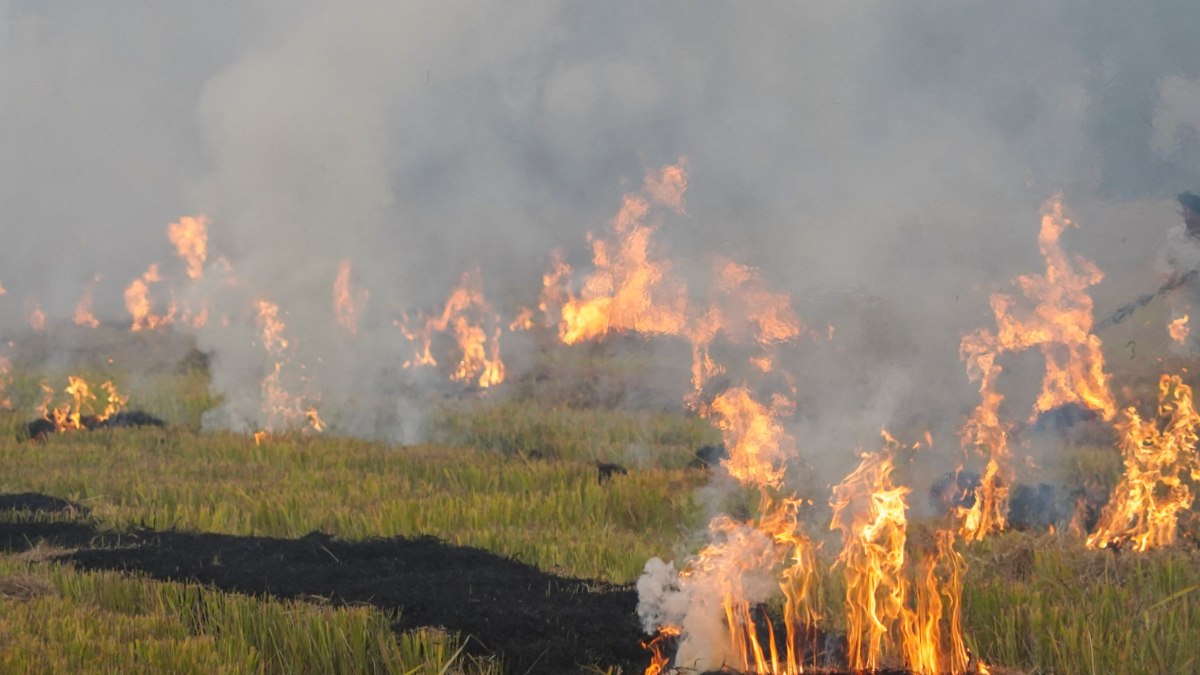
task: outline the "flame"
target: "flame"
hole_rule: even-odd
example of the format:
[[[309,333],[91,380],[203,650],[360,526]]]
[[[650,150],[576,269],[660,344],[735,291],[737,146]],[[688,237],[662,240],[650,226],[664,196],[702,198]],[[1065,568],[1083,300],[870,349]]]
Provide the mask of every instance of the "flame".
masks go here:
[[[961,632],[961,589],[965,563],[954,547],[954,532],[948,528],[934,533],[935,545],[914,564],[906,555],[908,541],[905,497],[910,489],[892,483],[893,453],[899,445],[885,433],[886,446],[883,453],[864,453],[858,467],[833,489],[831,530],[842,530],[844,547],[836,560],[844,575],[849,667],[853,670],[876,670],[898,662],[919,673],[966,672],[968,659]],[[938,585],[941,570],[948,570],[948,584]]]
[[[354,289],[350,279],[352,268],[351,260],[344,260],[340,262],[338,272],[333,285],[333,305],[336,322],[348,335],[356,335],[361,317],[369,298],[369,291],[364,288]]]
[[[453,290],[441,314],[429,317],[418,327],[414,328],[408,324],[414,323],[407,315],[399,324],[401,331],[415,347],[414,357],[403,364],[405,368],[421,366],[436,366],[438,362],[432,352],[432,343],[435,335],[450,332],[456,341],[461,356],[450,376],[453,381],[474,383],[482,389],[499,384],[505,379],[505,367],[501,358],[499,341],[501,333],[499,319],[483,296],[481,276],[478,266],[464,272],[457,287]],[[484,322],[493,324],[494,328],[490,335],[485,329]]]
[[[7,291],[4,287],[2,283],[0,283],[0,296],[6,295]]]
[[[559,334],[563,343],[572,344],[601,337],[613,331],[634,331],[647,334],[679,334],[686,321],[686,286],[670,276],[669,262],[654,259],[649,250],[654,227],[644,222],[651,205],[650,198],[682,213],[682,191],[687,186],[682,164],[666,167],[657,175],[648,175],[641,194],[627,194],[614,223],[612,240],[589,236],[593,250],[594,271],[586,279],[578,298],[570,297],[562,307]]]
[[[44,382],[39,385],[43,392],[43,397],[35,409],[39,417],[54,422],[57,432],[84,429],[107,420],[123,409],[128,399],[118,391],[112,381],[106,381],[98,386],[105,394],[106,405],[102,411],[96,412],[97,396],[85,378],[72,375],[68,377],[68,384],[63,391],[70,398],[59,405],[51,408],[55,398],[55,390]]]
[[[12,410],[12,402],[6,391],[9,384],[9,380],[11,371],[11,363],[6,356],[0,354],[0,410]]]
[[[207,227],[208,221],[205,215],[201,214],[195,217],[183,216],[178,222],[169,224],[168,229],[168,239],[176,248],[178,255],[187,262],[187,276],[193,280],[201,278],[207,253]]]
[[[253,433],[253,437],[255,445],[258,446],[265,442],[265,441],[269,440],[270,436],[267,432],[259,430]]]
[[[1192,389],[1177,376],[1163,375],[1160,381],[1157,419],[1142,419],[1135,407],[1130,406],[1117,426],[1122,435],[1120,447],[1124,456],[1125,473],[1114,489],[1109,502],[1103,510],[1095,532],[1086,539],[1088,548],[1102,548],[1127,544],[1137,552],[1170,545],[1174,539],[1179,513],[1190,508],[1194,498],[1186,479],[1200,480],[1200,462],[1196,450],[1200,417],[1193,405]]]
[[[711,409],[729,451],[729,457],[721,462],[730,474],[744,484],[777,487],[781,484],[787,461],[795,456],[794,446],[776,417],[788,403],[781,401],[773,402],[770,408],[754,400],[745,385],[726,390],[714,399]]]
[[[162,281],[157,263],[152,263],[139,278],[135,278],[123,293],[126,307],[133,319],[131,329],[136,332],[145,329],[152,330],[172,323],[176,309],[173,303],[165,315],[154,315],[153,310],[153,303],[149,296],[149,285]]]
[[[46,317],[41,308],[36,305],[33,305],[28,317],[29,324],[34,331],[44,331],[46,326]]]
[[[257,312],[257,321],[264,349],[274,362],[272,369],[261,382],[260,390],[265,421],[265,432],[274,432],[300,427],[317,433],[324,429],[324,425],[314,407],[305,405],[305,396],[292,394],[292,388],[286,385],[284,379],[284,365],[290,363],[286,353],[290,343],[284,335],[286,326],[280,318],[278,305],[265,300],[256,302]]]
[[[1185,314],[1169,323],[1168,328],[1168,332],[1173,341],[1181,345],[1185,344],[1191,329],[1188,324],[1189,320],[1189,316]]]
[[[562,249],[554,249],[551,253],[548,270],[542,274],[543,288],[539,297],[538,309],[541,311],[547,326],[556,326],[562,313],[563,307],[572,297],[572,288],[573,272],[571,266],[564,261]]]
[[[97,274],[85,287],[80,299],[74,310],[73,320],[76,325],[94,328],[98,326],[99,322],[92,312],[95,290],[96,286],[101,279],[101,275]]]
[[[509,331],[514,332],[525,330],[531,330],[534,326],[534,311],[528,307],[521,307],[517,315],[509,325]]]
[[[661,675],[666,672],[670,660],[664,653],[665,647],[664,643],[679,636],[681,632],[680,627],[668,625],[661,627],[655,637],[648,642],[643,642],[642,647],[652,652],[651,662],[645,671],[645,675]]]
[[[1039,347],[1044,357],[1046,372],[1029,421],[1033,422],[1040,413],[1074,402],[1097,412],[1106,420],[1113,418],[1117,408],[1110,392],[1099,338],[1092,334],[1092,300],[1086,289],[1102,280],[1103,274],[1092,262],[1079,256],[1069,257],[1058,243],[1064,229],[1076,225],[1064,215],[1061,195],[1056,195],[1044,204],[1038,243],[1046,267],[1045,274],[1017,276],[1015,283],[1032,308],[1021,310],[1016,296],[996,292],[990,299],[997,326],[995,333],[982,328],[963,337],[959,354],[966,363],[970,380],[979,382],[980,402],[962,429],[963,446],[974,447],[988,459],[972,513],[963,520],[962,536],[981,540],[988,532],[1002,530],[1006,526],[1007,488],[1014,476],[1008,442],[1010,425],[1000,420],[999,409],[1004,397],[995,387],[1002,369],[997,360],[1002,354]]]

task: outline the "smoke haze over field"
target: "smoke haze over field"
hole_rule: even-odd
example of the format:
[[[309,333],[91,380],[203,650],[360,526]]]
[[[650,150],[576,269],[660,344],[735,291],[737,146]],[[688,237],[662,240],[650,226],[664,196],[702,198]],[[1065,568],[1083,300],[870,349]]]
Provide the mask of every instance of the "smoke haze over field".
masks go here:
[[[602,231],[646,171],[688,157],[687,216],[666,218],[658,240],[684,275],[707,268],[706,256],[717,252],[760,267],[772,286],[790,292],[806,322],[837,325],[846,363],[796,356],[802,402],[855,413],[826,428],[874,432],[903,406],[924,407],[969,390],[956,356],[961,332],[988,323],[986,294],[1016,274],[1039,269],[1036,236],[1040,203],[1059,190],[1082,226],[1065,245],[1096,260],[1109,278],[1096,292],[1101,312],[1154,282],[1149,262],[1165,228],[1176,222],[1174,194],[1200,187],[1200,13],[1193,0],[1132,3],[1052,2],[846,3],[836,6],[664,3],[295,3],[51,5],[0,1],[0,285],[0,328],[8,335],[23,327],[30,302],[39,304],[51,319],[68,319],[86,283],[100,272],[94,309],[101,318],[125,320],[121,290],[154,261],[177,280],[184,277],[164,230],[182,215],[208,214],[211,256],[226,256],[247,288],[282,307],[295,360],[320,376],[324,400],[366,390],[401,396],[396,370],[403,350],[390,321],[400,309],[439,306],[464,270],[478,261],[489,301],[504,311],[533,302],[550,249],[562,247],[576,267],[587,267],[586,231]],[[243,330],[203,329],[199,344],[215,352],[214,385],[236,401],[240,378],[261,362],[251,317]],[[330,285],[344,259],[353,260],[355,283],[371,292],[361,342],[347,347],[330,319]],[[351,430],[405,437],[408,417],[390,409],[342,423]],[[226,416],[219,424],[249,428],[255,421]],[[947,429],[958,423],[962,406],[945,410]]]

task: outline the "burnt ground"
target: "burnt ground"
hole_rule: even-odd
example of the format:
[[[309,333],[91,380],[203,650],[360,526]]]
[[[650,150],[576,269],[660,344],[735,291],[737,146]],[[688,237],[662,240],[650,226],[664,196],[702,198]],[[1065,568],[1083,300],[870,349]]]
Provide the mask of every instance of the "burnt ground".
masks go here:
[[[499,655],[510,672],[555,673],[576,672],[586,665],[622,666],[626,672],[637,672],[646,667],[650,656],[639,646],[643,636],[634,610],[637,601],[634,587],[555,576],[525,564],[475,548],[450,545],[430,537],[379,539],[349,542],[315,532],[298,540],[138,529],[118,533],[101,531],[84,518],[55,522],[0,523],[0,544],[9,552],[25,550],[40,542],[75,550],[58,559],[86,570],[121,570],[162,580],[195,581],[226,591],[288,599],[326,598],[336,603],[368,604],[400,615],[395,630],[436,625],[471,637],[467,649],[475,653]],[[0,496],[0,507],[65,514],[79,513],[61,499],[30,493]]]
[[[351,542],[316,532],[295,540],[133,528],[117,532],[98,529],[83,506],[38,493],[0,494],[0,511],[20,511],[42,517],[0,523],[0,551],[23,552],[41,543],[68,550],[55,559],[85,570],[115,570],[161,580],[198,582],[223,591],[305,601],[322,598],[334,603],[370,605],[396,614],[395,631],[435,625],[468,637],[466,650],[481,656],[499,656],[510,673],[574,673],[592,666],[619,666],[627,673],[643,672],[651,657],[640,645],[645,638],[634,610],[637,600],[635,587],[551,575],[523,563],[476,548],[448,544],[432,537],[375,539]],[[823,645],[819,662],[844,662],[844,637],[818,634],[813,641]],[[872,675],[908,675],[905,670],[878,670]],[[847,672],[835,667],[814,672],[833,674]]]

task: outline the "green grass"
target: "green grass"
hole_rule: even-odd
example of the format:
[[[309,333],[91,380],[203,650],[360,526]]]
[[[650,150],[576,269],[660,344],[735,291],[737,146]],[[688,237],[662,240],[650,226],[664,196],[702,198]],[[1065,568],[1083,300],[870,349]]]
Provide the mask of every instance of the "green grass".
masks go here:
[[[683,528],[697,524],[691,494],[705,480],[702,472],[673,469],[643,469],[598,485],[595,464],[579,461],[535,461],[468,449],[432,445],[400,448],[341,438],[275,438],[257,447],[248,437],[229,434],[198,434],[188,431],[115,431],[57,434],[42,444],[7,444],[0,447],[0,464],[8,468],[0,479],[0,492],[37,491],[66,498],[88,506],[100,524],[114,529],[133,525],[246,535],[296,537],[318,530],[348,539],[382,536],[430,534],[454,543],[481,547],[561,573],[622,582],[634,580],[648,557],[669,555]]]

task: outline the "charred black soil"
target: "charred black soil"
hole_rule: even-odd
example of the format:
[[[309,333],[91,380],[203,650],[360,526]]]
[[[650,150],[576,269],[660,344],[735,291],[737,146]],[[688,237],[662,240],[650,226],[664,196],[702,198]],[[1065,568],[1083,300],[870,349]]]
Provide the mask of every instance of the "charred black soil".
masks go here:
[[[431,537],[377,539],[351,543],[315,532],[298,540],[136,529],[118,533],[100,531],[67,501],[31,493],[23,495],[0,495],[0,507],[80,516],[66,521],[0,523],[0,540],[8,551],[25,550],[40,542],[77,550],[59,559],[86,570],[121,570],[163,580],[200,582],[224,591],[292,599],[324,598],[337,603],[367,604],[399,614],[396,630],[435,625],[470,636],[469,651],[500,656],[510,672],[558,673],[575,672],[587,665],[621,666],[629,673],[645,668],[649,656],[638,644],[643,637],[634,610],[637,600],[634,588],[547,574],[531,566],[475,548],[450,545]]]

